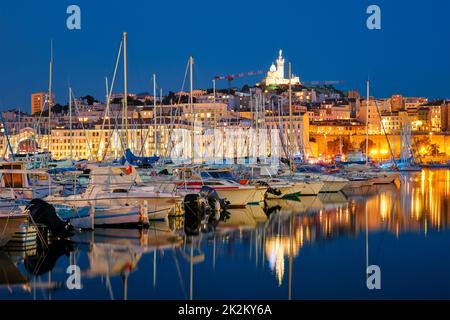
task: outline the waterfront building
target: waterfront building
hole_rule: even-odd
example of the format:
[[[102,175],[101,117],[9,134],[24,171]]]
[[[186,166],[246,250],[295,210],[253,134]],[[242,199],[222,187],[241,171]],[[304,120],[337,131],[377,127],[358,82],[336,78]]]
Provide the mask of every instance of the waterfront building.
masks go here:
[[[193,98],[197,98],[206,94],[208,92],[205,90],[197,89],[193,89],[195,90],[192,90],[192,96]],[[191,94],[188,92],[180,91],[175,94],[177,97],[184,96],[188,96]]]
[[[382,114],[389,111],[389,107],[385,102],[385,100],[371,98],[370,96],[369,105],[367,108],[367,100],[365,99],[361,100],[359,109],[357,113],[357,118],[360,122],[365,123],[367,118],[368,126],[368,130],[369,134],[377,134],[381,132],[381,119],[380,114]],[[368,117],[366,117],[368,111]]]
[[[429,110],[428,111],[427,119],[428,123],[428,130],[434,132],[441,132],[442,128],[443,116],[445,116],[443,112],[443,108],[444,102],[441,100],[436,100],[422,105],[419,109],[420,111],[421,109],[423,114],[425,109]]]
[[[32,115],[39,114],[45,109],[48,109],[48,93],[46,92],[39,92],[35,93],[32,93],[31,96],[30,111]],[[52,94],[52,106],[54,103],[54,97]]]
[[[318,101],[317,95],[315,90],[311,88],[303,88],[302,90],[293,92],[293,94],[297,101],[301,103],[314,103]]]
[[[419,97],[405,97],[404,99],[403,97],[404,104],[404,108],[409,111],[417,111],[421,105],[428,103],[428,99],[427,98]]]
[[[409,126],[412,131],[416,131],[421,130],[424,124],[419,118],[418,113],[413,112],[409,112],[405,110],[399,110],[401,111],[384,112],[381,117],[382,125],[381,129],[379,133],[383,135],[384,131],[388,134],[393,133],[400,133],[401,130],[406,128]]]
[[[391,96],[390,101],[391,110],[389,111],[397,111],[405,109],[405,107],[404,103],[403,96],[399,94],[397,94]]]
[[[315,108],[308,111],[309,117],[311,121],[332,121],[337,120],[350,119],[351,110],[350,109],[350,105],[346,104],[335,105],[334,103],[324,103],[319,108]]]
[[[449,132],[450,130],[450,102],[448,101],[443,101],[442,105],[441,106],[441,131],[444,132]]]

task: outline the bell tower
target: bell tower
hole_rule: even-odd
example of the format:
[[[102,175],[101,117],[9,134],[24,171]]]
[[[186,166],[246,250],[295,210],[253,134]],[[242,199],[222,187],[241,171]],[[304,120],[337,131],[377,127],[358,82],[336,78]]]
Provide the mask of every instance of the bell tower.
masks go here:
[[[285,61],[283,57],[282,56],[282,51],[280,48],[279,52],[279,56],[276,62],[277,64],[277,68],[278,78],[280,79],[284,79],[285,74],[284,71],[284,63]]]

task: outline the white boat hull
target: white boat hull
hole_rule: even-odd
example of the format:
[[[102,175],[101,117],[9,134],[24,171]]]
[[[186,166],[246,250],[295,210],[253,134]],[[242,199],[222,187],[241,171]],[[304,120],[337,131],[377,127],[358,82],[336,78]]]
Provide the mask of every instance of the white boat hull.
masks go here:
[[[399,176],[399,174],[397,173],[379,173],[381,174],[377,174],[373,179],[374,184],[389,184],[394,182]]]
[[[150,220],[157,219],[165,219],[171,211],[175,209],[176,204],[182,200],[179,196],[167,196],[155,197],[141,196],[143,197],[135,196],[128,196],[119,194],[107,195],[97,194],[96,199],[83,198],[79,195],[64,197],[51,197],[47,198],[47,201],[55,203],[60,203],[77,206],[92,206],[96,208],[103,207],[103,208],[110,207],[120,207],[124,208],[131,207],[138,207],[146,205],[148,215]]]
[[[374,184],[373,180],[364,179],[362,180],[350,180],[345,189],[359,188],[364,187],[368,187],[373,185]]]
[[[248,204],[257,204],[264,201],[264,196],[267,190],[267,187],[258,187],[251,186],[239,187],[228,187],[224,188],[212,186],[208,186],[215,190],[220,198],[229,201],[231,206],[240,207],[246,206]],[[199,193],[202,187],[203,186],[187,186],[189,187],[180,188],[179,193],[183,195]]]
[[[147,213],[143,212],[141,207],[125,207],[121,206],[119,207],[108,207],[104,208],[98,207],[95,208],[94,217],[94,226],[119,225],[149,225]]]
[[[247,204],[263,202],[264,198],[264,194],[266,189],[260,188],[247,188],[245,189],[215,189],[221,199],[223,198],[230,202],[230,206],[246,206]]]
[[[334,193],[338,192],[342,190],[348,185],[348,181],[322,181],[324,184],[321,190],[320,189],[320,193]]]

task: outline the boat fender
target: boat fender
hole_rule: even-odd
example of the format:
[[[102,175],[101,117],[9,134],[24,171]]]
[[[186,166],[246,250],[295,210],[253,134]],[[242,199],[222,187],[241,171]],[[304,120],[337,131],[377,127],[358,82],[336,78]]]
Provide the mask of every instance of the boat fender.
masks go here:
[[[220,219],[220,215],[222,210],[221,205],[219,200],[216,200],[215,203],[215,220],[219,221],[218,220]]]
[[[148,211],[148,203],[146,199],[143,204],[140,207],[140,221],[143,225],[147,225],[149,224]]]

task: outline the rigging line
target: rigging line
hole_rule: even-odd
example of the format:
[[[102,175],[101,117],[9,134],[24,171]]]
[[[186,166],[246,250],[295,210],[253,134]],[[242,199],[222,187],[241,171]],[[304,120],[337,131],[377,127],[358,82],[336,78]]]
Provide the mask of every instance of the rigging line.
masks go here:
[[[44,102],[41,111],[37,120],[37,123],[34,122],[33,125],[35,133],[36,135],[37,133],[37,139],[38,143],[40,143],[39,139],[40,135],[40,123],[42,116],[44,110],[47,104],[47,100],[44,100]],[[36,140],[35,136],[34,138],[34,142]]]
[[[144,148],[148,138],[150,134],[150,131],[151,123],[150,121],[148,128],[147,127],[147,132],[141,146],[141,148],[138,154],[141,155],[143,154]],[[156,97],[155,93],[153,98],[154,100],[155,101]],[[156,150],[154,150],[155,156],[156,154]],[[154,109],[154,114],[156,111],[156,109]],[[155,136],[156,138],[156,134],[155,132]],[[157,102],[153,102],[155,103]]]
[[[378,260],[380,256],[381,252],[382,245],[387,234],[389,230],[389,221],[386,225],[384,232],[382,233],[380,241],[377,246],[376,253],[375,251],[374,263],[378,265]]]
[[[388,137],[386,132],[384,124],[382,120],[380,111],[378,105],[377,101],[374,99],[375,104],[377,111],[378,114],[380,118],[380,122],[383,130],[384,135],[385,135],[392,158],[394,165],[397,169],[398,167],[395,160],[395,154],[393,153],[391,145]]]
[[[108,145],[109,147],[110,140],[112,139],[110,139],[114,131],[116,131],[119,133],[119,129],[118,118],[123,108],[119,108],[115,113],[115,115],[113,111],[112,113],[114,116],[114,130],[111,132],[110,133],[108,141]],[[122,149],[122,152],[125,152],[125,144],[123,140],[123,134],[119,134],[118,133],[118,137],[119,137]],[[102,161],[105,159],[106,155],[108,149],[106,147]],[[123,131],[123,126],[122,129]]]
[[[102,157],[102,162],[106,159],[107,153],[111,144],[111,138],[115,131],[118,131],[117,126],[118,119],[118,115],[111,112],[113,113],[111,113],[114,118],[114,128],[115,129],[111,130],[111,126],[110,122],[108,126],[109,127],[108,132],[109,130],[108,141]]]
[[[179,264],[177,255],[175,250],[173,250],[173,256],[175,263],[176,268],[179,281],[181,289],[182,289],[183,296],[186,301],[187,299],[187,294],[186,289],[184,285],[182,276]]]
[[[139,136],[141,147],[141,153],[139,153],[139,156],[143,156],[143,148],[144,146],[143,141],[143,137],[144,121],[142,117],[141,111],[138,109],[137,108],[138,118],[137,129],[141,130],[140,131],[140,138]]]
[[[171,125],[169,131],[168,140],[168,144],[170,140],[171,142],[172,135],[174,128],[175,117],[177,117],[179,112],[181,112],[179,107],[178,107],[174,116],[172,116],[172,109],[171,112]],[[183,92],[185,85],[188,73],[190,62],[190,58],[188,62],[189,63],[187,63],[184,76],[181,87],[181,91],[179,92]],[[178,98],[177,106],[178,105],[180,105],[182,96],[181,93]],[[164,157],[167,158],[168,152],[169,147],[165,152]]]
[[[111,83],[108,94],[106,105],[105,115],[109,114],[110,108],[110,103],[115,82],[115,80],[122,50],[123,44],[123,38],[121,38],[121,40],[119,44],[118,54],[117,54],[112,80],[111,78]],[[103,132],[106,120],[106,115],[103,120],[99,145],[101,144],[103,137]],[[97,155],[98,157],[98,153],[97,151]]]
[[[87,134],[86,130],[84,126],[83,121],[81,121],[81,126],[86,139],[86,143],[88,148],[91,159],[92,159],[92,150],[90,140]],[[75,98],[74,90],[72,90],[72,99],[76,102],[74,103],[75,111],[79,116],[80,114],[78,107],[78,103],[79,103]]]

